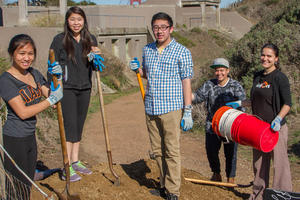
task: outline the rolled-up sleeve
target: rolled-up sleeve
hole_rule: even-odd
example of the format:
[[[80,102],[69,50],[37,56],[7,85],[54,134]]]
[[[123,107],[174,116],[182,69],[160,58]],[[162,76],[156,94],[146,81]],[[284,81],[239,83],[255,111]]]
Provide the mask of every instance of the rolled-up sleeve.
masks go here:
[[[187,49],[185,49],[181,55],[179,60],[180,76],[181,80],[186,79],[191,79],[193,76],[193,65],[191,52]]]

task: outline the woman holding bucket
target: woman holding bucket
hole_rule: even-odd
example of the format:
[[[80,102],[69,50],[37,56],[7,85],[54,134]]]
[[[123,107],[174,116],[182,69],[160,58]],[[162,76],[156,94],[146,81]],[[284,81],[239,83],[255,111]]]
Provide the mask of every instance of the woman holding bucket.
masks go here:
[[[265,44],[261,50],[261,55],[260,59],[263,70],[255,74],[251,91],[251,105],[253,114],[258,116],[267,122],[271,124],[271,128],[275,131],[279,131],[279,140],[272,152],[266,153],[253,148],[253,157],[254,181],[253,192],[249,199],[252,200],[259,200],[263,199],[263,193],[265,188],[269,187],[269,174],[271,157],[273,160],[274,171],[273,184],[273,189],[288,191],[292,191],[292,186],[290,168],[287,151],[288,126],[287,128],[285,117],[289,111],[291,106],[291,100],[290,87],[288,79],[279,69],[279,50],[277,46],[273,44]]]
[[[50,48],[54,50],[56,59],[62,67],[64,76],[63,82],[64,92],[64,97],[61,102],[64,121],[64,125],[66,137],[68,158],[70,163],[70,181],[72,182],[80,180],[81,178],[76,172],[83,174],[89,174],[93,173],[79,160],[79,150],[83,127],[86,117],[88,109],[90,98],[92,83],[91,79],[92,75],[92,70],[102,71],[103,66],[101,62],[103,59],[97,54],[101,52],[97,45],[96,37],[89,32],[86,15],[82,9],[78,7],[72,7],[67,10],[65,18],[64,32],[55,36],[53,40]],[[64,169],[62,179],[66,178],[65,170]]]
[[[215,71],[215,78],[205,82],[192,96],[193,100],[193,103],[197,103],[206,102],[206,106],[208,113],[206,120],[206,151],[208,160],[213,174],[211,178],[212,181],[222,181],[222,178],[220,174],[220,167],[219,152],[223,140],[213,131],[212,126],[212,120],[214,115],[217,110],[223,106],[227,105],[236,108],[240,107],[242,101],[246,99],[246,96],[244,90],[238,81],[234,80],[229,77],[229,63],[226,59],[222,58],[216,58],[211,66]],[[234,178],[236,174],[237,145],[237,143],[231,141],[224,144],[224,152],[226,159],[226,170],[227,182],[234,183]]]

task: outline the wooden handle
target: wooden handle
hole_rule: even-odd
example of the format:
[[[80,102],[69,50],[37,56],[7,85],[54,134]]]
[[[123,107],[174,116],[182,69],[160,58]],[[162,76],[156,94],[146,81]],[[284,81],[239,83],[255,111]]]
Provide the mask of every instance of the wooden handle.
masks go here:
[[[138,70],[136,74],[140,89],[143,100],[144,100],[145,96],[145,93],[142,81],[140,73],[139,74]]]
[[[220,186],[231,187],[235,187],[239,186],[237,184],[229,183],[219,182],[213,181],[203,180],[188,178],[183,178],[187,181],[190,181],[191,182],[203,184],[213,185]]]
[[[63,156],[64,167],[66,171],[67,179],[67,185],[70,181],[69,162],[67,153],[67,149],[65,133],[63,118],[61,103],[62,102],[59,102],[56,104],[57,108],[57,115],[59,126],[60,135],[62,152]],[[55,62],[55,57],[54,50],[52,49],[49,50],[49,54],[50,62],[51,64]],[[56,76],[54,74],[52,77],[55,88],[58,86],[58,81]]]

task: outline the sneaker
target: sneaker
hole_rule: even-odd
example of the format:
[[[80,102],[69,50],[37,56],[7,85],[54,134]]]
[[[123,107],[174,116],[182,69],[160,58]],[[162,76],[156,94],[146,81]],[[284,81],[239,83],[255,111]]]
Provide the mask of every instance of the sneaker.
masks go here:
[[[179,200],[179,197],[177,195],[170,193],[168,193],[167,196],[167,198],[165,199],[170,200]]]
[[[222,182],[222,178],[220,174],[218,173],[213,173],[213,174],[210,180],[213,181]]]
[[[79,161],[72,163],[72,166],[75,171],[83,174],[88,174],[86,175],[92,174],[92,171],[90,170],[86,167]]]
[[[70,182],[75,182],[80,180],[81,178],[74,170],[72,166],[70,166]],[[62,180],[66,180],[66,172],[64,168],[62,175]]]

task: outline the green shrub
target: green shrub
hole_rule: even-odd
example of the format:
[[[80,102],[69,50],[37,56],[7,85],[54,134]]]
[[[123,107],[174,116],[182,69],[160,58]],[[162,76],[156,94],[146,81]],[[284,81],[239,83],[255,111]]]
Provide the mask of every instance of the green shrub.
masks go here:
[[[176,41],[188,48],[191,47],[195,46],[195,43],[191,40],[181,35],[179,32],[173,31],[172,36],[173,37],[177,40]]]
[[[263,3],[267,6],[268,6],[279,3],[280,0],[268,0]]]

